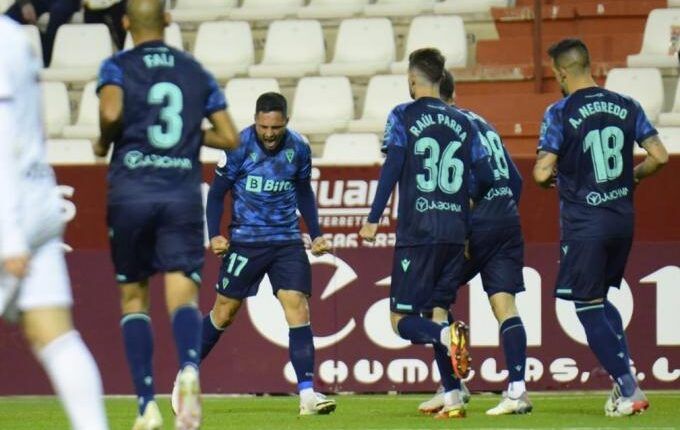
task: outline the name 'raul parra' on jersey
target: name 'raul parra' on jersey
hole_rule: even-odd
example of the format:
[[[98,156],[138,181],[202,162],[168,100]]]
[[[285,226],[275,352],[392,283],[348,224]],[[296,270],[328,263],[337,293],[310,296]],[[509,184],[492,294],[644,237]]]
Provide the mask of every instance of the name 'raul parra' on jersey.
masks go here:
[[[640,143],[657,133],[639,104],[631,98],[597,87],[592,87],[579,90],[549,107],[544,116],[538,150],[558,154],[558,185],[561,203],[562,238],[621,237],[632,237],[634,219],[633,194],[634,189],[633,164],[633,146],[635,142]]]

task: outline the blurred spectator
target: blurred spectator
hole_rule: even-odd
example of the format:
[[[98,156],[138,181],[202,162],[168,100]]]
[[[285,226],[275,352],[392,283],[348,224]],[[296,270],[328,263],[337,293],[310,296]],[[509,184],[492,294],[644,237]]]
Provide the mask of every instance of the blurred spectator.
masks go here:
[[[50,14],[49,21],[46,30],[42,35],[43,59],[45,67],[49,66],[51,58],[54,41],[58,28],[69,21],[74,13],[80,9],[81,4],[81,0],[18,0],[6,11],[6,15],[18,22],[22,24],[31,24],[36,25],[39,18],[46,13]]]
[[[122,23],[122,18],[125,13],[127,0],[84,0],[84,19],[85,23],[104,23],[110,30],[114,43],[120,51],[123,49],[126,33]]]

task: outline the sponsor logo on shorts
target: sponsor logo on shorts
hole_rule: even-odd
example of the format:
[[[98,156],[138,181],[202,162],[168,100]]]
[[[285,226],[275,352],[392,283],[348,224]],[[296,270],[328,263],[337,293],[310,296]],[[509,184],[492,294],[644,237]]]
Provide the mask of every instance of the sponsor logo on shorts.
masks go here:
[[[586,197],[586,201],[589,205],[594,206],[598,206],[604,203],[622,198],[628,196],[630,190],[626,187],[622,187],[605,193],[601,193],[593,191],[589,193]]]
[[[431,210],[451,212],[462,212],[462,208],[461,205],[455,203],[438,201],[434,200],[429,200],[424,197],[419,197],[416,201],[416,207],[415,205],[417,211],[423,213]]]
[[[264,192],[268,192],[273,193],[293,190],[293,182],[286,180],[280,180],[266,179],[261,176],[255,175],[249,175],[246,180],[246,191],[257,193]]]
[[[192,162],[189,158],[183,157],[175,157],[163,156],[155,154],[145,154],[139,151],[129,151],[124,158],[124,162],[125,166],[132,170],[140,168],[149,167],[164,169],[177,169],[188,170],[192,169]]]
[[[407,259],[402,259],[401,261],[401,265],[404,272],[406,272],[408,269],[411,263],[411,261]]]

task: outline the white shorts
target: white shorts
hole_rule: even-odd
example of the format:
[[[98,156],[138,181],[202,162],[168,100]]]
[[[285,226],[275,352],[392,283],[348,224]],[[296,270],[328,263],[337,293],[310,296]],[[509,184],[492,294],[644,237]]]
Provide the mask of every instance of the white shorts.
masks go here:
[[[21,311],[45,307],[69,307],[73,304],[69,278],[64,256],[64,252],[60,240],[55,239],[44,244],[34,250],[30,260],[27,276],[20,281],[0,270],[0,314],[7,320],[14,321]]]

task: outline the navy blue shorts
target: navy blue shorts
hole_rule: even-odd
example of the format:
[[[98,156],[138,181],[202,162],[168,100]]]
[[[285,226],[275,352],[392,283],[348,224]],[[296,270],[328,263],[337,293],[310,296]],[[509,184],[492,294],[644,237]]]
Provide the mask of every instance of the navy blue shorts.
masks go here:
[[[231,298],[241,300],[247,297],[256,295],[263,277],[267,274],[271,282],[274,295],[281,289],[298,291],[308,296],[311,296],[311,267],[302,241],[293,243],[248,245],[232,243],[222,262],[218,280],[215,287],[218,294]]]
[[[469,240],[470,260],[465,261],[463,282],[467,283],[478,274],[481,274],[483,288],[489,297],[500,292],[516,294],[525,290],[523,278],[524,256],[524,242],[520,225],[508,228],[473,232]]]
[[[582,239],[570,240],[562,240],[561,245],[561,256],[559,272],[555,288],[555,296],[566,300],[583,301],[588,301],[605,298],[610,287],[619,288],[622,280],[629,253],[632,245],[632,238],[602,238],[586,240]]]
[[[418,314],[436,307],[448,308],[454,299],[461,280],[464,257],[464,246],[456,244],[438,244],[406,247],[399,247],[395,249],[391,281],[390,302],[392,312],[407,314]]]
[[[142,202],[109,204],[107,214],[111,252],[117,281],[121,283],[138,282],[143,281],[158,272],[183,272],[200,284],[200,274],[204,261],[204,231],[203,222],[204,214],[201,202],[183,202]]]

